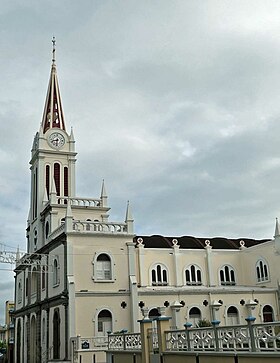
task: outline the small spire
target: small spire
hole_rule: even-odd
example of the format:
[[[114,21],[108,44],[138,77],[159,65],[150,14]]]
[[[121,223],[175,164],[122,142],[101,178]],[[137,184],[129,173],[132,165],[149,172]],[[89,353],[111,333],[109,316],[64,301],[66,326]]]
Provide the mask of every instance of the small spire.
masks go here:
[[[106,192],[104,178],[102,182],[101,193],[101,206],[103,207],[107,207],[107,194]]]
[[[133,219],[130,205],[129,201],[127,201],[127,205],[126,214],[125,222],[131,221],[132,223],[133,221]]]
[[[274,237],[279,237],[280,235],[279,226],[279,222],[277,216],[276,218],[275,233]]]
[[[102,182],[101,195],[101,199],[103,197],[107,197],[107,195],[105,187],[105,182],[103,178]]]
[[[133,222],[134,222],[132,215],[130,205],[128,200],[127,204],[126,215],[125,222],[127,226],[127,233],[132,234],[133,234],[134,226]]]
[[[71,127],[70,140],[70,142],[75,142],[73,130],[73,127]]]
[[[53,46],[52,51],[52,65],[56,66],[55,65],[55,59],[56,61],[55,57],[56,45],[56,40],[54,36],[53,35],[52,42]]]
[[[43,205],[46,205],[47,204],[49,199],[48,196],[47,189],[45,188],[43,200]]]
[[[75,140],[73,130],[73,129],[71,126],[71,130],[69,142],[70,150],[71,152],[75,152]]]
[[[65,228],[66,232],[69,232],[73,230],[73,216],[72,212],[71,203],[70,199],[68,199],[67,204],[67,206],[65,218]]]
[[[17,248],[16,257],[16,261],[17,263],[20,259],[20,255],[19,246]]]
[[[57,192],[54,177],[52,180],[50,194],[50,203],[52,204],[56,204],[57,202]]]

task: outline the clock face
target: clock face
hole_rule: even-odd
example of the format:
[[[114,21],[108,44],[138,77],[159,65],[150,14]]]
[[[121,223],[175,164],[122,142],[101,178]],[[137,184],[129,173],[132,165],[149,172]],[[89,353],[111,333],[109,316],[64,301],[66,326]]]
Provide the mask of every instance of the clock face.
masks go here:
[[[52,147],[57,148],[57,149],[62,147],[65,143],[65,139],[63,135],[61,133],[57,132],[53,132],[49,137],[49,142]]]

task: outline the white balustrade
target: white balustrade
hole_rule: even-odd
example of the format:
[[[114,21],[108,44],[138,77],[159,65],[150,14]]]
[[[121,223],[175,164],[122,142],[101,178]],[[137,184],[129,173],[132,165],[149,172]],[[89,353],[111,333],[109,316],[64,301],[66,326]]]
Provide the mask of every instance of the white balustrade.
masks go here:
[[[272,322],[274,323],[253,324],[252,326],[253,336],[250,336],[250,330],[248,325],[243,325],[200,328],[190,328],[182,330],[165,331],[165,335],[167,350],[174,351],[182,350],[199,351],[276,351],[280,352],[280,322]],[[215,330],[216,328],[218,338],[216,343],[215,336]]]
[[[67,204],[69,200],[71,204],[71,206],[91,207],[98,207],[102,206],[102,204],[101,199],[93,198],[85,198],[61,197],[57,197],[57,204]]]
[[[126,333],[120,333],[118,334],[110,334],[109,337],[108,342],[108,346],[110,350],[141,350],[141,334],[139,333],[128,334]]]
[[[74,220],[73,223],[73,230],[76,231],[104,233],[126,233],[127,229],[127,225],[125,223],[107,222],[100,222],[88,221]]]

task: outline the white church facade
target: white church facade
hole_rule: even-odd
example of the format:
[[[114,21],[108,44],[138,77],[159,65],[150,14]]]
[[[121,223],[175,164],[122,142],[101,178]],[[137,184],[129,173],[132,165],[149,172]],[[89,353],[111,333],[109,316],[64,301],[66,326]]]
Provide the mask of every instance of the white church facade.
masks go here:
[[[76,197],[75,168],[76,158],[74,132],[67,130],[59,89],[55,59],[53,60],[42,122],[34,140],[31,153],[31,187],[30,210],[27,225],[27,254],[18,261],[15,271],[15,363],[60,362],[71,361],[71,338],[78,336],[96,338],[97,345],[105,342],[108,332],[126,330],[133,332],[139,331],[138,320],[145,315],[152,317],[162,313],[164,307],[166,315],[171,316],[171,328],[182,328],[186,321],[198,326],[202,321],[219,321],[221,325],[244,324],[246,317],[254,315],[256,322],[279,320],[280,236],[277,220],[274,238],[265,240],[214,238],[147,236],[135,236],[134,223],[129,204],[123,222],[110,221],[108,200],[103,181],[99,198]]]

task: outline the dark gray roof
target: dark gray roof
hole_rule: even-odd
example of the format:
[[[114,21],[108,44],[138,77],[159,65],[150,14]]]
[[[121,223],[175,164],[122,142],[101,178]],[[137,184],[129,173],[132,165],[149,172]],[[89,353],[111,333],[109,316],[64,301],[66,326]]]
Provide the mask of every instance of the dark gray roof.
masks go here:
[[[173,244],[171,240],[176,239],[178,240],[178,245],[183,249],[202,249],[206,246],[204,241],[209,240],[211,245],[213,249],[240,249],[240,242],[244,241],[244,247],[250,247],[264,243],[271,239],[263,239],[259,240],[246,238],[242,238],[232,239],[221,237],[205,238],[189,236],[173,237],[169,237],[158,235],[146,236],[138,235],[134,238],[134,242],[138,244],[137,239],[142,238],[145,248],[172,248]]]

